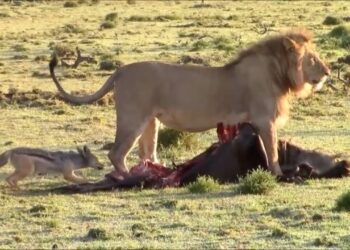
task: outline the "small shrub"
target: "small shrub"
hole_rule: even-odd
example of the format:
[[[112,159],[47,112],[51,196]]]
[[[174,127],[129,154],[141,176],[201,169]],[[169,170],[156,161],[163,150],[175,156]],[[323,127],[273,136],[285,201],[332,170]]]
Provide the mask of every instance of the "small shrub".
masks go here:
[[[152,21],[152,18],[147,16],[133,15],[134,16],[130,16],[127,20],[127,21],[136,22],[147,22]]]
[[[336,204],[336,209],[339,211],[350,211],[350,191],[344,193],[337,199]]]
[[[10,15],[8,13],[0,12],[0,18],[10,17]]]
[[[272,189],[276,187],[276,179],[271,173],[260,168],[257,169],[252,171],[246,176],[238,181],[240,182],[239,189],[242,193],[247,194],[265,194],[269,193]]]
[[[57,56],[61,57],[68,56],[73,56],[75,54],[75,50],[73,46],[66,44],[50,44],[49,46],[52,51],[57,54]]]
[[[127,2],[126,0],[127,4],[134,5],[132,4],[136,4],[136,0],[127,0]]]
[[[202,40],[198,40],[200,41],[195,41],[197,42],[193,43],[191,50],[192,51],[197,51],[202,50],[209,47],[210,43],[209,45],[209,42]]]
[[[110,29],[115,28],[116,24],[114,22],[110,21],[106,21],[104,22],[100,25],[101,30],[102,29]]]
[[[336,243],[330,240],[325,236],[318,238],[315,239],[314,244],[316,246],[324,246],[329,247],[336,246]]]
[[[284,228],[279,227],[275,227],[272,231],[272,232],[271,236],[274,237],[279,237],[277,238],[283,237],[288,235],[288,231]]]
[[[166,128],[159,131],[158,140],[159,146],[165,148],[174,147],[178,147],[182,146],[186,148],[187,149],[195,148],[198,144],[198,136],[194,133],[190,133]]]
[[[72,1],[68,1],[64,3],[64,7],[67,8],[71,8],[78,7],[78,4],[75,2]]]
[[[82,29],[76,25],[74,24],[68,24],[64,25],[62,29],[63,29],[63,32],[68,33],[82,33],[83,31],[83,29]]]
[[[154,18],[155,21],[162,21],[160,22],[169,21],[177,20],[181,19],[177,16],[173,15],[161,15]]]
[[[327,16],[323,22],[324,25],[338,25],[342,23],[342,19],[337,17],[329,16]]]
[[[340,47],[345,48],[349,48],[350,46],[350,26],[348,25],[340,25],[331,30],[330,34],[329,32],[329,36],[334,38],[337,39],[337,43]]]
[[[226,20],[230,20],[235,21],[239,20],[239,17],[236,15],[231,15],[227,17]]]
[[[12,46],[12,49],[16,51],[17,52],[23,52],[28,50],[24,45],[20,44],[15,44],[17,45]]]
[[[101,3],[100,2],[100,0],[91,0],[91,4],[94,5]]]
[[[33,206],[30,210],[29,208],[29,213],[35,213],[44,212],[46,211],[46,207],[42,205],[37,205]]]
[[[111,12],[113,13],[110,13],[105,16],[105,20],[108,21],[115,21],[117,19],[118,15],[119,14],[115,12]]]
[[[100,64],[99,69],[102,70],[115,70],[116,68],[116,66],[114,62],[110,61],[101,61]]]
[[[135,223],[137,224],[133,224],[131,228],[132,232],[132,235],[137,238],[144,236],[148,230],[148,227],[145,225],[141,223]]]
[[[32,216],[37,217],[43,217],[47,215],[46,212],[47,214],[47,208],[45,206],[41,205],[38,205],[34,206],[28,211]]]
[[[48,57],[45,55],[39,55],[35,57],[34,60],[35,61],[48,61]]]
[[[212,178],[210,177],[205,176],[201,176],[194,182],[187,185],[187,189],[192,193],[205,193],[212,192],[216,191],[220,189],[220,186],[218,182]]]
[[[229,52],[233,50],[234,50],[234,48],[231,44],[231,40],[225,37],[219,37],[215,39],[214,39],[213,43],[216,49],[221,50],[223,50]]]
[[[332,31],[328,34],[332,37],[338,38],[350,36],[350,26],[342,25],[340,25],[336,27],[332,29]]]
[[[18,60],[28,59],[29,58],[28,55],[21,54],[23,55],[17,55],[13,56],[13,59]]]
[[[88,231],[87,238],[95,240],[107,240],[109,237],[108,238],[106,230],[97,228],[93,228]]]

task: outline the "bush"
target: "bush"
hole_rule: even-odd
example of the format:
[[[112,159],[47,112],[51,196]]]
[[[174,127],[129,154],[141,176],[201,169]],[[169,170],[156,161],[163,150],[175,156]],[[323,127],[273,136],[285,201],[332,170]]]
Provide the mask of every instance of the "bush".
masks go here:
[[[117,19],[118,15],[119,14],[115,12],[111,12],[113,13],[110,13],[105,16],[105,20],[108,21],[115,21]]]
[[[109,237],[108,238],[106,230],[97,228],[93,228],[88,231],[88,233],[87,238],[92,239],[103,240],[107,240]]]
[[[216,191],[220,189],[220,186],[218,182],[212,178],[207,176],[201,176],[194,182],[187,185],[187,189],[192,193],[205,193],[212,192]]]
[[[68,1],[64,3],[64,7],[67,8],[73,8],[78,6],[79,5],[75,2],[71,1]]]
[[[115,28],[116,24],[114,22],[110,21],[106,21],[104,22],[100,25],[101,30],[102,29],[110,29]]]
[[[130,16],[127,20],[127,21],[136,22],[145,22],[152,21],[152,18],[147,16],[134,15]]]
[[[186,148],[187,149],[195,148],[198,144],[198,138],[197,134],[193,133],[185,132],[166,128],[159,131],[158,140],[159,146],[165,148],[174,147],[178,147],[182,146]]]
[[[116,66],[114,62],[110,61],[106,60],[108,61],[102,61],[101,60],[99,69],[102,70],[115,70],[116,68]]]
[[[198,40],[200,41],[195,41],[197,42],[193,43],[191,50],[192,51],[198,51],[209,47],[210,43],[209,45],[209,42],[202,40]]]
[[[82,33],[83,31],[83,29],[82,29],[76,25],[74,24],[67,24],[63,26],[63,31],[66,33]]]
[[[342,23],[342,19],[338,18],[339,17],[327,16],[323,22],[324,25],[337,25]]]
[[[343,37],[350,36],[350,26],[342,25],[340,25],[332,29],[332,31],[328,34],[332,37],[339,38]]]
[[[131,4],[136,4],[136,0],[129,0],[125,1],[127,2],[127,4],[133,5]]]
[[[346,48],[350,47],[350,26],[348,25],[340,25],[336,27],[332,29],[332,30],[329,34],[329,36],[334,38],[338,40],[336,42],[340,47],[344,48]]]
[[[336,209],[339,211],[350,211],[350,191],[344,193],[337,199],[336,204]]]
[[[177,16],[173,15],[159,15],[161,16],[157,16],[153,19],[156,21],[169,21],[177,20],[181,19]]]
[[[272,189],[276,187],[276,178],[271,173],[260,168],[257,169],[252,171],[251,171],[248,175],[241,179],[240,180],[239,189],[242,193],[247,194],[265,194],[269,193]]]

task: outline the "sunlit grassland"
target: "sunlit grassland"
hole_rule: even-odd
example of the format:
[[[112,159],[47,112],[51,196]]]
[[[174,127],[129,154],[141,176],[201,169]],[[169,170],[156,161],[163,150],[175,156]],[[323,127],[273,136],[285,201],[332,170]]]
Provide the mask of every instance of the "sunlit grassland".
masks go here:
[[[281,184],[269,195],[240,195],[236,185],[223,185],[220,191],[208,194],[191,194],[186,188],[158,190],[137,190],[67,196],[51,194],[45,190],[64,184],[63,178],[50,176],[24,180],[19,191],[10,190],[4,181],[0,185],[0,248],[51,248],[55,243],[60,248],[274,248],[315,248],[333,247],[346,248],[350,244],[349,223],[350,215],[345,212],[338,212],[333,209],[338,196],[349,189],[348,179],[329,181],[310,181],[303,185]],[[64,2],[58,1],[38,3],[23,2],[20,7],[0,2],[0,91],[7,92],[11,87],[21,91],[30,91],[35,88],[55,92],[55,88],[48,74],[48,61],[53,47],[57,44],[72,48],[79,46],[83,54],[93,56],[99,62],[107,58],[128,63],[149,60],[158,60],[176,63],[185,55],[200,57],[212,65],[222,65],[230,61],[239,50],[269,34],[294,26],[303,26],[314,32],[316,45],[322,57],[330,63],[339,57],[349,54],[349,50],[320,41],[334,28],[322,24],[327,15],[343,17],[348,15],[350,6],[344,1],[205,1],[210,7],[194,8],[200,1],[136,1],[135,5],[123,1],[102,1],[94,6],[88,1],[73,8],[63,8]],[[71,149],[84,144],[89,145],[107,167],[104,171],[83,170],[88,179],[98,179],[111,170],[106,151],[99,150],[105,143],[114,141],[116,116],[113,105],[102,106],[92,105],[73,106],[57,101],[56,105],[36,107],[0,104],[0,152],[18,146],[32,146],[53,149]],[[293,141],[308,148],[318,148],[329,153],[344,153],[346,158],[350,151],[350,101],[348,92],[344,91],[340,82],[335,81],[338,92],[327,87],[305,99],[293,100],[290,118],[286,126],[279,130],[279,136]],[[81,64],[76,70],[59,68],[58,73],[65,87],[70,90],[95,91],[113,71],[101,71],[98,64]],[[198,144],[188,150],[176,147],[160,150],[160,159],[166,163],[182,161],[196,155],[216,140],[214,131],[198,134]],[[90,228],[99,228],[107,231],[108,240],[93,240],[86,237]],[[113,29],[100,29],[106,15],[113,12],[119,13]],[[0,179],[4,179],[11,170],[10,165],[0,169]],[[45,206],[42,213],[31,213],[30,209],[38,205]],[[137,162],[137,151],[133,150],[129,161],[131,165]],[[256,32],[261,30],[261,25],[267,25],[271,31],[263,35]],[[47,56],[45,60],[34,60],[39,56]],[[68,30],[67,25],[73,25],[75,31]]]

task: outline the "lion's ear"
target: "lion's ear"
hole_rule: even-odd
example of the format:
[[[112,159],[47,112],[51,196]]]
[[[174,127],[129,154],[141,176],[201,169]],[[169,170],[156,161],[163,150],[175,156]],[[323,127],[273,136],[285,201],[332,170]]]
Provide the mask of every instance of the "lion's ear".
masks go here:
[[[287,37],[283,38],[283,41],[282,41],[285,48],[288,52],[294,52],[296,51],[298,47],[296,42],[293,40]]]

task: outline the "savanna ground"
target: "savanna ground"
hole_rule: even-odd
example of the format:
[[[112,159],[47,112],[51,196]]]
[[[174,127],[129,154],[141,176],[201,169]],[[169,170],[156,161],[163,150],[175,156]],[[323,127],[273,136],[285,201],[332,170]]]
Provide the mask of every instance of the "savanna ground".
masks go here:
[[[104,61],[129,63],[144,60],[159,60],[176,63],[186,61],[185,55],[200,59],[211,65],[221,65],[229,61],[239,50],[269,34],[293,26],[304,26],[315,33],[315,42],[323,58],[329,62],[349,54],[350,38],[349,24],[340,20],[346,33],[331,38],[330,32],[337,25],[323,25],[326,15],[342,18],[349,14],[349,4],[343,1],[206,1],[204,6],[198,6],[201,1],[96,1],[86,0],[70,7],[64,7],[65,1],[15,1],[11,4],[0,2],[0,81],[1,99],[0,152],[18,146],[30,146],[54,149],[73,149],[78,145],[89,144],[106,166],[104,171],[84,170],[83,174],[92,180],[102,178],[111,168],[105,152],[99,149],[106,143],[113,141],[115,133],[115,115],[112,104],[107,99],[100,105],[71,106],[53,98],[56,91],[48,72],[50,53],[73,50],[78,45],[84,55],[94,56],[96,64],[83,63],[76,69],[59,68],[58,73],[66,88],[73,91],[85,90],[89,92],[95,91],[113,71],[100,70],[100,63]],[[345,248],[350,245],[350,213],[334,211],[334,205],[338,196],[349,189],[349,179],[309,181],[302,185],[281,184],[268,195],[240,195],[236,185],[222,185],[219,191],[207,194],[192,194],[186,188],[158,190],[134,190],[123,192],[110,192],[72,196],[51,194],[44,190],[65,184],[62,177],[43,177],[23,180],[20,191],[11,190],[3,181],[0,187],[0,248],[109,248],[311,248],[328,247]],[[333,82],[337,90],[327,87],[307,99],[294,100],[289,122],[278,134],[308,148],[318,148],[331,153],[344,153],[346,158],[350,150],[350,95],[333,71]],[[163,162],[181,161],[197,154],[216,140],[214,130],[185,138],[180,144],[158,149]],[[99,229],[108,233],[95,239],[87,234],[90,229]],[[13,169],[9,166],[0,169],[1,181]],[[133,150],[129,163],[136,163],[136,150]],[[108,23],[104,19],[109,13],[118,13],[110,15]],[[264,26],[270,30],[263,35]],[[11,102],[9,97],[6,93],[13,93]]]

